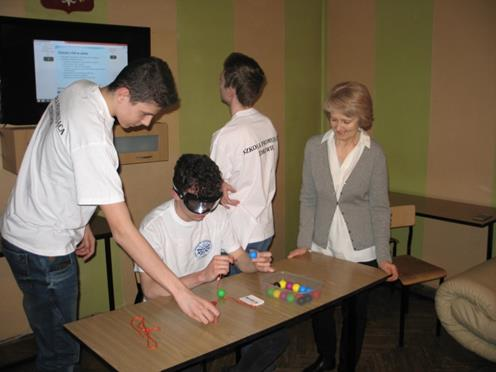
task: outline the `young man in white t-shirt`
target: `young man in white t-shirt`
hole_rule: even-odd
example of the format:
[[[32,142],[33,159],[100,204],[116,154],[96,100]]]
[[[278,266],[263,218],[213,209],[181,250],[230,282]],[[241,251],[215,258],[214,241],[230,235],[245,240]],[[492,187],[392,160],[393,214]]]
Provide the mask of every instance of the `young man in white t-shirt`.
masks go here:
[[[113,127],[115,118],[123,128],[149,126],[154,116],[177,104],[178,99],[173,77],[166,63],[158,58],[150,57],[130,63],[109,86],[101,88],[89,81],[79,81],[72,84],[50,103],[37,126],[26,152],[14,187],[5,210],[1,227],[3,252],[24,295],[23,305],[38,345],[37,370],[71,371],[79,358],[79,344],[63,329],[63,324],[75,320],[77,315],[78,285],[77,255],[87,261],[94,255],[95,239],[88,223],[98,205],[104,213],[114,240],[154,279],[170,292],[187,315],[206,324],[215,320],[220,313],[211,303],[195,295],[167,268],[133,224],[125,201],[120,178],[117,172],[118,158],[113,142]]]
[[[267,251],[271,243],[274,235],[272,203],[276,188],[276,169],[278,154],[278,143],[276,131],[269,118],[257,111],[253,106],[261,94],[266,81],[264,72],[255,60],[241,53],[232,53],[226,58],[220,78],[220,93],[222,101],[229,107],[232,117],[230,121],[212,135],[211,157],[218,165],[221,170],[225,183],[223,187],[224,191],[223,204],[232,207],[228,210],[235,233],[243,247],[248,250]]]
[[[173,199],[152,210],[144,219],[140,227],[140,231],[161,258],[189,289],[214,280],[221,275],[226,275],[229,271],[230,264],[235,264],[242,272],[253,272],[257,271],[272,272],[270,252],[261,252],[256,259],[251,260],[241,246],[235,236],[225,208],[218,205],[222,196],[222,178],[218,166],[206,155],[185,154],[180,157],[175,166],[173,182]],[[287,341],[284,334],[274,333],[252,342],[236,366],[231,367],[232,371],[254,372],[262,371],[273,364],[286,347]],[[167,295],[169,293],[147,274],[143,272],[139,266],[135,264],[135,271],[140,273],[140,281],[145,297],[149,299]],[[199,366],[194,366],[191,371]]]

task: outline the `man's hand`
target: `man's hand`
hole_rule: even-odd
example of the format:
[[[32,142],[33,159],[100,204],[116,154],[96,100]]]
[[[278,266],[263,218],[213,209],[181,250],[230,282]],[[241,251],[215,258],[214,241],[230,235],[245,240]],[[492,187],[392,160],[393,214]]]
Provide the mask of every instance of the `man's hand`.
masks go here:
[[[210,302],[205,300],[194,294],[190,291],[185,289],[177,294],[175,297],[176,302],[184,313],[190,317],[204,324],[208,324],[214,322],[216,322],[220,314],[219,310]]]
[[[239,200],[232,199],[229,197],[229,193],[237,192],[236,191],[231,185],[226,182],[223,182],[221,189],[223,193],[222,200],[221,198],[221,203],[225,208],[229,209],[229,206],[236,206],[240,203]]]
[[[213,258],[207,266],[203,271],[201,280],[203,283],[212,281],[216,279],[220,275],[226,275],[229,271],[229,265],[234,263],[233,257],[226,255],[217,255],[213,257]]]
[[[380,268],[389,275],[388,279],[386,280],[389,282],[395,281],[398,279],[399,275],[397,268],[394,264],[388,261],[382,261],[379,265]]]
[[[297,248],[295,249],[289,253],[288,257],[289,259],[304,255],[305,254],[310,250],[307,248]]]
[[[257,258],[253,259],[252,261],[258,271],[263,272],[274,272],[274,268],[271,266],[273,260],[272,253],[268,251],[264,252],[258,252],[257,254]]]
[[[82,240],[77,247],[75,251],[76,255],[82,258],[86,262],[93,256],[95,252],[95,238],[88,223],[85,228],[84,235]]]

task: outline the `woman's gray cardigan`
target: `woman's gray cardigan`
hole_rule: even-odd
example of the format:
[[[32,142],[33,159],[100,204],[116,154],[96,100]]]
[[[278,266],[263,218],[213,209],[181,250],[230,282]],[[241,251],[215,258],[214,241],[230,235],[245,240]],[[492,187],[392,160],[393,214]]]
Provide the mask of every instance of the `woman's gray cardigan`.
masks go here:
[[[354,250],[361,250],[372,246],[376,246],[376,256],[379,263],[385,260],[390,261],[391,257],[389,251],[390,225],[390,213],[388,193],[388,179],[385,155],[379,145],[372,140],[370,148],[365,147],[361,156],[342,189],[340,200],[336,200],[336,195],[330,170],[327,142],[322,143],[323,135],[317,135],[309,139],[306,145],[305,150],[300,198],[300,219],[297,246],[311,248],[312,241],[321,247],[327,248],[330,225],[338,203],[347,225]]]

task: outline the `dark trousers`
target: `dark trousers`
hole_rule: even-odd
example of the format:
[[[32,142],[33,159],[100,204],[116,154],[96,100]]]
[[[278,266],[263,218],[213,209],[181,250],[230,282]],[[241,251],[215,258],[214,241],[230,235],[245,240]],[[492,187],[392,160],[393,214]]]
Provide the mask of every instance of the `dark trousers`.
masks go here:
[[[341,304],[343,322],[340,343],[340,347],[338,371],[349,372],[354,371],[359,359],[364,338],[367,316],[368,291],[364,291],[344,300]],[[336,324],[334,316],[335,307],[332,307],[315,314],[312,319],[313,330],[318,352],[327,361],[330,366],[336,366],[337,333]],[[377,262],[375,261],[364,262],[361,264],[377,267]]]

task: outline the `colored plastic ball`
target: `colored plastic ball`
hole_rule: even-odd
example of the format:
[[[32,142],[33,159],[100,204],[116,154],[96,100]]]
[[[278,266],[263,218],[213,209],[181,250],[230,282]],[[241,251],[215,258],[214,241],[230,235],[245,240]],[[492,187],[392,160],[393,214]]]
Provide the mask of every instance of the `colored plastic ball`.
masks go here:
[[[224,289],[221,288],[217,290],[217,296],[219,299],[223,299],[225,297],[226,293]]]
[[[277,287],[281,288],[281,286],[280,282],[274,282],[273,285]]]
[[[306,303],[305,299],[304,297],[301,297],[297,298],[296,302],[300,305],[302,305]]]
[[[288,281],[286,283],[286,289],[291,290],[292,290],[293,284],[292,282]]]
[[[273,297],[275,298],[279,298],[281,294],[281,290],[277,289],[274,289],[273,293]]]
[[[300,286],[300,284],[296,283],[295,282],[292,286],[293,293],[294,291],[295,293],[299,292]]]
[[[268,287],[266,292],[269,297],[273,297],[273,293],[275,289],[276,288],[270,287]]]
[[[280,287],[282,288],[286,288],[286,284],[287,284],[286,280],[282,279],[278,282]]]
[[[251,258],[252,260],[257,258],[257,251],[255,250],[250,250],[249,253],[250,260]]]
[[[306,293],[308,290],[308,288],[303,285],[301,285],[299,289],[299,292],[302,293]]]
[[[288,293],[286,297],[286,301],[289,303],[293,303],[295,300],[295,295],[292,293]]]
[[[284,291],[282,291],[280,295],[280,299],[282,300],[286,300],[288,292]]]
[[[311,292],[311,295],[313,299],[317,299],[320,298],[320,291],[316,290],[315,290]]]

